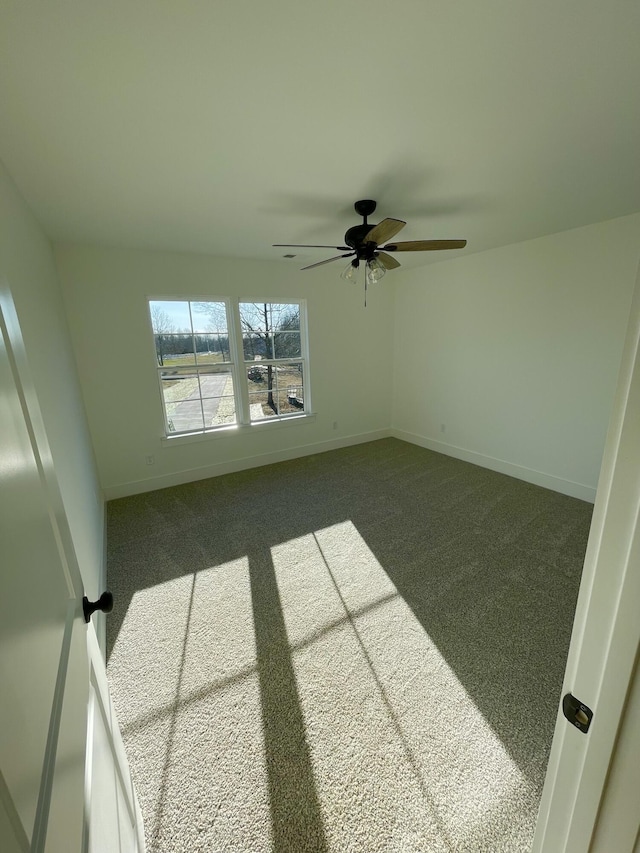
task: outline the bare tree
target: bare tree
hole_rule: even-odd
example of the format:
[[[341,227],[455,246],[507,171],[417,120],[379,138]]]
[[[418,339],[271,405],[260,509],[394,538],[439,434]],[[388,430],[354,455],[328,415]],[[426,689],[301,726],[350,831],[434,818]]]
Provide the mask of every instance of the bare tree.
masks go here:
[[[255,359],[256,355],[269,359],[273,357],[272,336],[272,326],[268,303],[252,303],[240,305],[240,317],[243,334],[243,348],[245,356],[252,355]],[[278,410],[273,397],[273,366],[269,363],[266,368],[267,372],[267,405],[278,415]]]
[[[296,305],[265,303],[240,303],[240,318],[243,334],[243,346],[245,357],[260,355],[268,360],[291,355],[289,343],[293,336],[279,334],[299,327],[299,310]],[[270,363],[266,364],[267,377],[267,405],[278,415],[278,408],[273,396],[273,386],[274,366]],[[297,354],[299,354],[299,344]]]
[[[152,325],[154,334],[156,350],[156,354],[159,366],[163,366],[164,362],[164,357],[167,350],[167,345],[166,336],[176,332],[175,326],[168,314],[157,304],[151,304],[151,311]]]
[[[192,303],[194,312],[206,316],[208,321],[208,331],[214,335],[214,351],[219,351],[224,361],[225,359],[225,353],[229,361],[231,360],[227,317],[225,304],[221,302],[199,302]]]
[[[278,415],[278,407],[273,393],[275,370],[272,360],[290,357],[295,358],[300,356],[299,312],[298,304],[260,303],[240,303],[239,310],[242,333],[243,354],[246,361],[259,360],[264,359],[267,383],[267,405]],[[227,332],[226,310],[223,303],[195,303],[196,312],[207,315],[210,329],[219,333]]]

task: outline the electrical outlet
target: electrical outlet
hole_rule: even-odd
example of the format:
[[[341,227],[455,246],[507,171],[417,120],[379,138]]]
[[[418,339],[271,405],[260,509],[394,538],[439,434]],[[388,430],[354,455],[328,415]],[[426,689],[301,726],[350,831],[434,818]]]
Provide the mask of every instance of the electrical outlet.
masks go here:
[[[148,465],[152,465],[155,463],[155,459],[154,455],[147,455],[146,458],[146,464]]]
[[[440,431],[441,433],[445,433],[446,431],[446,425],[443,423],[441,423],[440,426]]]
[[[338,428],[338,423],[339,422],[335,421],[333,423],[333,430],[337,430]]]

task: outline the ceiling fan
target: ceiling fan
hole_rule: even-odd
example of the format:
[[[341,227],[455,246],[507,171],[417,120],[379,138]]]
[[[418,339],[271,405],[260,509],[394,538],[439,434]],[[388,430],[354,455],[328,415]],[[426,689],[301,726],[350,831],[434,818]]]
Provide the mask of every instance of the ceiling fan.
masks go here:
[[[400,263],[388,252],[419,251],[428,251],[465,248],[467,240],[429,240],[384,243],[394,237],[407,223],[402,220],[387,218],[376,225],[368,224],[367,219],[376,210],[376,200],[359,200],[354,205],[356,213],[364,218],[363,224],[349,228],[344,237],[345,246],[290,244],[272,244],[277,247],[322,248],[332,248],[345,253],[307,266],[302,270],[314,268],[342,258],[353,258],[340,276],[346,280],[354,281],[361,261],[365,264],[365,284],[378,282],[387,271],[399,267]]]

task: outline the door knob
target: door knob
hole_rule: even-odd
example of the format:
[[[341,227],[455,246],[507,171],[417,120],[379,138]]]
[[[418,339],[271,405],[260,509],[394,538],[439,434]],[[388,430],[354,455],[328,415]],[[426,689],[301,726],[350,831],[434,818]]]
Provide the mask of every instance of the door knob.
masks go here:
[[[111,612],[113,608],[113,596],[111,592],[105,590],[96,602],[90,602],[86,596],[83,597],[83,609],[85,622],[89,623],[92,614],[97,610],[107,613]]]

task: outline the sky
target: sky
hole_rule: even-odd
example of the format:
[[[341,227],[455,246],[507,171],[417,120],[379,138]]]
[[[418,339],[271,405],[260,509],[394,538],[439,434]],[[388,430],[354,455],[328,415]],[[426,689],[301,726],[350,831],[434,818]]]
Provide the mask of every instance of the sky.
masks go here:
[[[185,301],[150,301],[151,308],[158,306],[169,318],[176,331],[191,330],[191,322],[189,308],[189,302]],[[212,322],[207,314],[193,310],[193,323],[195,332],[203,332],[212,331]],[[212,305],[221,306],[222,311],[216,312],[223,317],[225,316],[224,303],[208,303]],[[218,331],[226,331],[226,323],[224,328],[218,328]],[[192,303],[192,309],[195,308],[196,303]]]
[[[226,311],[224,302],[193,302],[173,300],[150,300],[151,309],[157,306],[168,318],[173,327],[172,331],[190,331],[193,320],[193,332],[227,332]],[[265,321],[262,304],[240,303],[240,315],[242,320],[247,322],[249,327],[253,329],[263,329]],[[277,329],[279,320],[291,314],[291,310],[297,311],[291,304],[268,303],[270,311],[269,326],[273,329]],[[210,308],[209,312],[196,310],[201,305],[206,305]],[[191,303],[191,316],[188,308]]]

